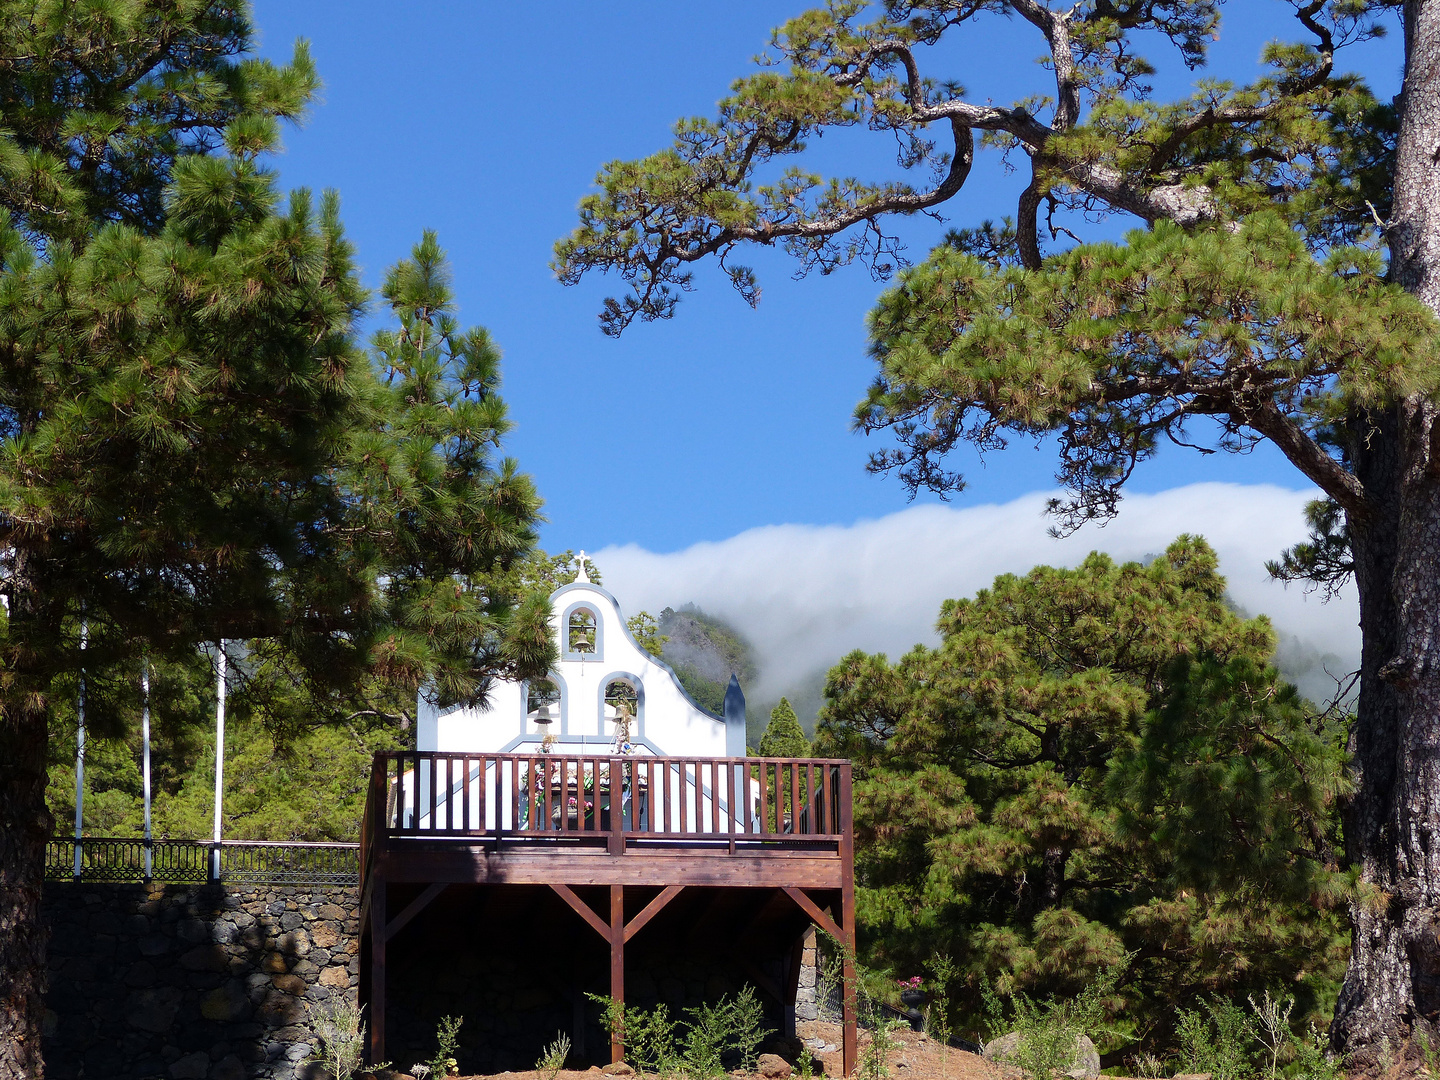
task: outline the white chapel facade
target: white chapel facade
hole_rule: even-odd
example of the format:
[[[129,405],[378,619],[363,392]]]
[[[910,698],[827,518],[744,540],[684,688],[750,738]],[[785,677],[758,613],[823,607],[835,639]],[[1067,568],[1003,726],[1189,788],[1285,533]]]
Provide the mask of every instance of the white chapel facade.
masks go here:
[[[548,679],[531,682],[495,681],[484,707],[456,706],[440,709],[423,690],[417,703],[417,750],[459,753],[534,753],[542,750],[569,755],[632,754],[715,758],[745,756],[745,710],[743,693],[732,675],[721,717],[696,705],[669,666],[643,649],[633,637],[615,597],[589,580],[584,552],[580,552],[578,579],[551,594],[551,625],[558,639],[559,658]]]

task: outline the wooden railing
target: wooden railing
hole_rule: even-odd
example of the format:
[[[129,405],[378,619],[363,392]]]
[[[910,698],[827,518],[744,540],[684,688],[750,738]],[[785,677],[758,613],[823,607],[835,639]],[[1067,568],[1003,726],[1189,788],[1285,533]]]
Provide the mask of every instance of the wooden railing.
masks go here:
[[[367,858],[375,842],[401,838],[449,838],[605,844],[617,854],[629,844],[674,843],[767,846],[837,847],[850,828],[850,808],[840,795],[848,789],[850,762],[812,759],[472,754],[409,751],[377,754],[373,765],[361,843]]]

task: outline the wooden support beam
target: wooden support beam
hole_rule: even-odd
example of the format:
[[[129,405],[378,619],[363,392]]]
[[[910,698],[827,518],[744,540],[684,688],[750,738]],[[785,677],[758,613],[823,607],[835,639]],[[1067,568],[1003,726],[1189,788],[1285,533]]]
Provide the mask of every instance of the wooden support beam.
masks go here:
[[[855,905],[853,805],[852,773],[848,764],[841,769],[838,799],[842,877],[841,918],[845,935],[841,940],[845,943],[842,1000],[842,1066],[846,1076],[852,1075],[858,1067],[858,991],[856,967],[856,950],[857,946]]]
[[[845,931],[801,889],[794,887],[785,887],[783,891],[793,899],[796,903],[819,927],[841,943],[846,942]]]
[[[624,899],[624,886],[613,884],[610,888],[610,922],[609,933],[611,960],[611,1000],[623,1013],[624,1001],[624,950],[625,940]],[[624,1048],[618,1033],[612,1035],[611,1046],[612,1064],[623,1060]]]
[[[678,885],[671,885],[662,890],[638,915],[624,927],[624,939],[627,943],[677,895],[681,892],[684,886]]]
[[[362,928],[366,927],[369,919],[371,902],[375,881],[374,875],[369,875],[363,885],[359,921]]]
[[[377,1064],[385,1060],[385,1030],[386,944],[384,930],[386,915],[386,884],[383,878],[373,878],[370,912],[370,969],[371,983],[369,995],[369,1059],[371,1064]]]
[[[569,886],[551,882],[550,887],[604,939],[609,941],[611,936],[610,926],[593,911],[590,906],[578,897]]]
[[[384,935],[387,942],[395,937],[397,933],[447,888],[449,883],[439,882],[430,885],[392,920],[384,928]]]

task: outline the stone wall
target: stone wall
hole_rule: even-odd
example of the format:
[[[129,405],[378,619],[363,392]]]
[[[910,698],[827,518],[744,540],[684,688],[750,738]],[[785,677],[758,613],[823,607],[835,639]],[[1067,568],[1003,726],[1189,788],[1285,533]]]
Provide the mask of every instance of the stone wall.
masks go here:
[[[355,887],[315,888],[99,884],[47,883],[43,905],[51,928],[45,1042],[46,1075],[53,1080],[194,1080],[307,1079],[319,1071],[306,1063],[313,1045],[308,1013],[339,994],[354,999],[359,973],[358,901]]]
[[[816,931],[812,927],[804,936],[801,964],[796,994],[795,1011],[795,1021],[815,1021],[820,1019],[820,1004],[818,999],[819,983],[819,962]]]

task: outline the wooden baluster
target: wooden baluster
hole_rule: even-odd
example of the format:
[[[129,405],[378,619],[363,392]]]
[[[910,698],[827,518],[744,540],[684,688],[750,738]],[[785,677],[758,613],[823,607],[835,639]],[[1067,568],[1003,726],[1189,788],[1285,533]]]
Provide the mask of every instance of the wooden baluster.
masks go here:
[[[433,755],[427,755],[430,782],[426,810],[428,817],[430,831],[435,831],[437,827],[436,810],[437,782],[437,761]]]
[[[645,792],[645,831],[652,834],[656,831],[653,794],[656,789],[655,758],[647,758],[644,765],[647,780]]]
[[[483,756],[478,759],[477,782],[477,803],[479,831],[486,834],[490,831],[488,810],[487,785],[488,758]]]
[[[577,757],[575,775],[576,825],[576,831],[584,831],[584,804],[585,800],[584,787],[584,759]]]
[[[817,826],[815,818],[816,810],[815,787],[815,764],[811,762],[806,764],[805,794],[807,806],[805,828],[806,834],[812,834],[821,831]]]
[[[841,782],[841,766],[830,766],[830,786],[827,791],[827,797],[830,809],[831,833],[839,836],[843,831],[841,818],[842,810],[839,794]]]
[[[768,832],[767,822],[769,798],[767,784],[767,776],[768,770],[766,764],[763,760],[759,764],[759,797],[758,801],[759,819],[759,833],[763,835]]]
[[[411,767],[407,771],[409,778],[409,789],[406,793],[402,782],[403,799],[406,805],[406,814],[403,820],[406,824],[406,830],[412,832],[418,827],[419,801],[419,770],[420,766],[418,754],[406,755]]]
[[[527,831],[535,832],[538,826],[536,790],[537,770],[535,758],[533,756],[526,759],[526,823]]]
[[[680,787],[679,820],[679,832],[683,834],[687,832],[687,806],[689,799],[689,774],[688,763],[682,760],[679,764],[680,770]]]
[[[719,771],[720,765],[718,761],[711,761],[711,772],[711,830],[715,834],[720,833],[720,796]]]
[[[595,794],[598,783],[598,770],[595,766],[593,758],[588,761],[582,760],[581,769],[581,788],[580,801],[582,814],[585,810],[585,804],[587,800],[591,803],[590,816],[590,822],[583,826],[586,831],[593,832],[598,829],[598,800]],[[584,788],[584,782],[588,778],[592,786],[588,794]]]
[[[780,833],[785,833],[785,808],[787,784],[787,764],[777,761],[773,766],[775,786],[775,832]]]
[[[822,831],[827,835],[833,833],[830,822],[831,792],[830,782],[831,766],[825,765],[820,768],[821,775],[818,782],[817,797],[820,801],[819,819],[823,824]]]
[[[509,827],[513,831],[518,833],[521,829],[521,817],[520,812],[522,792],[521,793],[520,779],[519,756],[510,758],[511,768],[511,789],[507,805],[510,810],[511,821]]]
[[[577,774],[577,826],[581,832],[586,831],[585,808],[586,797],[585,788],[585,779],[587,771],[587,762],[583,757],[578,759]]]
[[[663,832],[668,833],[673,831],[672,814],[673,805],[672,794],[672,778],[673,766],[668,760],[663,765]]]
[[[744,791],[736,795],[736,769],[732,760],[727,760],[723,767],[726,774],[726,792],[730,797],[730,835],[734,836],[738,832],[744,832],[744,816],[740,810],[740,805],[744,800]],[[739,778],[744,780],[744,772]]]
[[[789,764],[791,796],[791,834],[798,834],[800,829],[799,817],[801,812],[800,791],[800,766],[798,762],[793,762]]]
[[[457,761],[454,757],[446,757],[445,762],[446,785],[445,790],[445,804],[446,830],[453,832],[456,828],[456,814],[454,802],[456,789],[455,768]],[[463,799],[463,788],[460,794]]]
[[[557,762],[559,790],[557,800],[560,812],[558,830],[563,833],[569,830],[569,760],[562,757]]]
[[[470,808],[470,763],[471,759],[467,756],[462,756],[459,761],[461,776],[460,788],[461,808],[461,831],[467,834],[471,831],[470,826],[471,817]]]

